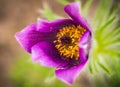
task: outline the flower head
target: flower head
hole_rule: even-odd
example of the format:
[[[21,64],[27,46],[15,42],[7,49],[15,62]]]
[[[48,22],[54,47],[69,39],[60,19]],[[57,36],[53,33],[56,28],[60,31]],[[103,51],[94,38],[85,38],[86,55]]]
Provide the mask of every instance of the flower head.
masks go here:
[[[39,19],[37,23],[35,24],[28,25],[26,28],[16,34],[16,38],[23,48],[32,55],[32,60],[35,61],[40,62],[41,65],[49,67],[56,68],[55,75],[56,73],[57,78],[58,78],[68,84],[72,84],[75,79],[77,76],[81,71],[85,65],[88,59],[90,45],[90,41],[91,35],[90,29],[84,18],[80,15],[79,10],[79,3],[77,2],[65,6],[64,11],[72,18],[70,19],[60,19],[50,22],[43,20]]]

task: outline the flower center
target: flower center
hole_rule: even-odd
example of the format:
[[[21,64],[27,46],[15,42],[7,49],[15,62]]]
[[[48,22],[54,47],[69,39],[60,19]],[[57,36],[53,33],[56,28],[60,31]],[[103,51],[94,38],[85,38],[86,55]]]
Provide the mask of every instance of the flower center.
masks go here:
[[[65,36],[64,36],[60,38],[61,42],[61,43],[65,45],[66,44],[70,44],[72,40],[72,38]]]
[[[55,46],[58,50],[60,53],[60,55],[68,58],[72,58],[70,59],[75,58],[77,61],[79,57],[79,46],[78,48],[79,41],[83,34],[85,33],[86,29],[85,29],[79,25],[78,26],[72,25],[70,26],[66,26],[61,29],[60,30],[57,34],[56,36],[57,38],[58,39],[54,40]]]

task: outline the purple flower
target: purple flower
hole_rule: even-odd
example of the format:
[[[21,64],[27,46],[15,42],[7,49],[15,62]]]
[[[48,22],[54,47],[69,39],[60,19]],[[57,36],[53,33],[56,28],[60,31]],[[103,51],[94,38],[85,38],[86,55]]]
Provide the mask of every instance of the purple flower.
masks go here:
[[[21,31],[16,34],[16,36],[15,36],[17,40],[24,49],[32,55],[32,60],[35,61],[40,62],[41,65],[49,67],[56,68],[55,73],[57,77],[58,78],[68,84],[72,84],[85,65],[88,59],[90,44],[91,34],[90,29],[84,18],[80,15],[79,10],[79,3],[77,2],[65,6],[64,11],[72,18],[70,19],[60,19],[50,22],[43,20],[39,19],[37,23],[29,25]]]

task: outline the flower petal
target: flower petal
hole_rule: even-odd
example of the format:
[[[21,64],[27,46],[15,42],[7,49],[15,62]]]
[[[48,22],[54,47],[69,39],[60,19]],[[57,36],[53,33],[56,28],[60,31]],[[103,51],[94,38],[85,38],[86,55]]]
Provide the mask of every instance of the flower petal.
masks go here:
[[[76,78],[80,73],[84,66],[85,66],[86,62],[80,62],[82,63],[77,66],[72,67],[67,69],[58,69],[55,71],[57,78],[70,85],[74,82]]]
[[[44,20],[39,18],[37,22],[37,31],[44,32],[50,32],[49,23],[48,21]]]
[[[59,53],[55,48],[53,44],[49,42],[43,42],[45,41],[41,42],[37,44],[32,47],[32,57],[33,61],[40,62],[41,65],[49,67],[56,67],[63,66],[67,64],[67,62],[61,59],[59,55]]]
[[[80,3],[78,2],[74,2],[76,3],[69,4],[64,7],[65,12],[75,21],[79,23],[80,25],[89,30],[90,30],[90,29],[86,21],[81,15],[79,11],[80,11],[80,6],[79,8]]]
[[[84,35],[82,35],[82,37],[80,41],[80,44],[84,45],[85,44],[89,43],[91,39],[91,32],[90,31],[86,31]]]
[[[56,73],[55,71],[57,77],[61,80],[70,85],[72,84],[81,71],[85,65],[87,63],[89,50],[90,42],[90,40],[91,34],[88,30],[82,37],[80,41],[79,42],[79,52],[80,60],[80,64],[76,66],[72,66],[72,67],[65,69],[67,68],[62,68],[61,70],[61,68],[57,70],[56,69]]]
[[[91,38],[91,33],[88,31],[82,36],[81,41],[80,39],[78,46],[79,44],[79,52],[80,60],[82,61],[86,61],[88,59],[88,55],[90,50]]]
[[[73,25],[77,25],[73,20],[69,19],[60,19],[50,22],[49,22],[39,19],[37,23],[37,30],[41,32],[58,32],[59,30],[60,29],[64,27],[64,26]]]
[[[20,44],[27,52],[31,53],[31,47],[37,43],[43,40],[49,40],[53,38],[54,36],[54,34],[52,33],[41,33],[37,31],[36,30],[36,24],[32,24],[28,26],[21,31],[17,33],[16,34],[15,36],[17,40]]]
[[[87,61],[87,56],[88,54],[85,49],[81,48],[79,48],[79,54],[81,62]]]

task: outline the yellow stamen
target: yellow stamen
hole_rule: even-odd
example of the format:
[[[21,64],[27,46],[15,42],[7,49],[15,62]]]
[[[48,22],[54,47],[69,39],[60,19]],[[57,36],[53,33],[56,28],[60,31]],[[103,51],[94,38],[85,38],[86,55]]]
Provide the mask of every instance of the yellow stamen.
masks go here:
[[[79,57],[79,49],[78,44],[81,37],[86,31],[87,30],[79,25],[78,26],[72,25],[70,25],[72,26],[66,26],[61,29],[60,30],[57,34],[57,36],[56,34],[57,39],[53,41],[55,43],[55,47],[57,48],[60,53],[61,56],[64,56],[68,58],[72,58],[70,59],[75,58],[77,61]]]

